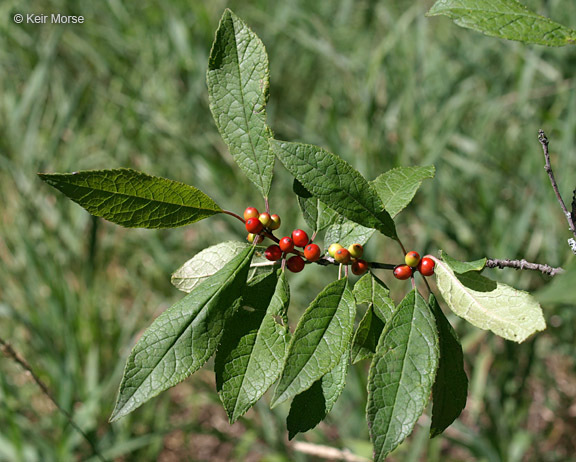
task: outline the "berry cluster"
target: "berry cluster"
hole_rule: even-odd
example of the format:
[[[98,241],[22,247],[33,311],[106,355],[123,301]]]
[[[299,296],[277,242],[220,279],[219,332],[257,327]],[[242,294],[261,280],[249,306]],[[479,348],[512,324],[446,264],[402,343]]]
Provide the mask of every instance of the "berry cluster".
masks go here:
[[[396,266],[393,273],[396,278],[402,280],[409,279],[417,270],[424,276],[430,276],[434,273],[435,261],[427,256],[421,259],[419,254],[413,250],[405,254],[405,264]]]
[[[336,262],[346,265],[351,264],[353,274],[358,275],[364,274],[368,269],[368,263],[361,258],[363,254],[363,246],[357,243],[350,245],[347,249],[338,243],[334,243],[329,246],[328,252],[331,257],[333,257]]]
[[[320,259],[322,253],[320,248],[317,244],[311,243],[309,238],[306,232],[300,229],[294,229],[290,236],[285,236],[281,238],[277,244],[270,245],[265,251],[265,257],[271,261],[278,261],[286,257],[287,254],[292,253],[297,254],[286,259],[286,265],[289,270],[293,272],[299,272],[303,270],[305,263],[304,258],[309,262],[314,262]],[[246,230],[250,233],[247,238],[249,242],[253,242],[258,235],[258,241],[263,238],[262,233],[268,232],[278,229],[281,223],[280,217],[275,214],[271,215],[265,212],[260,214],[255,207],[249,207],[245,210],[244,215]],[[298,247],[304,248],[303,252],[294,249]]]
[[[299,272],[303,270],[306,262],[317,262],[322,256],[322,252],[319,246],[311,242],[306,232],[300,229],[294,229],[290,236],[285,236],[278,240],[273,236],[272,232],[280,227],[281,219],[277,214],[261,213],[254,207],[247,207],[244,212],[245,227],[248,232],[247,241],[257,243],[262,241],[266,235],[279,243],[266,247],[265,256],[269,261],[277,261],[285,259],[286,267],[293,272]],[[357,243],[350,245],[347,249],[338,243],[333,243],[328,247],[328,252],[335,262],[345,265],[351,265],[352,273],[356,275],[361,275],[367,272],[369,264],[361,258],[363,254],[363,246]],[[405,264],[395,266],[393,273],[396,278],[402,280],[410,279],[417,270],[424,276],[429,276],[433,274],[435,264],[434,260],[428,257],[421,258],[417,252],[411,251],[405,254]],[[295,249],[297,247],[304,248],[303,252]],[[291,253],[296,255],[286,258]]]

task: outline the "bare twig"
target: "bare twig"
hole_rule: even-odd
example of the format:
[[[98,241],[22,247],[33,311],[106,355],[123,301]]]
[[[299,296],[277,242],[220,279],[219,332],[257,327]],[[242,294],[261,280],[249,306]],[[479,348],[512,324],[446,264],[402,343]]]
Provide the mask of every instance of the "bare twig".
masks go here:
[[[562,209],[567,220],[569,225],[569,229],[576,239],[576,228],[574,222],[574,218],[573,214],[567,208],[562,198],[557,185],[552,169],[550,160],[549,149],[549,142],[547,137],[542,129],[540,129],[538,138],[543,150],[545,158],[545,171],[547,172],[557,199]]]
[[[303,442],[294,442],[291,447],[296,451],[306,454],[325,459],[338,460],[349,462],[367,462],[371,459],[369,459],[355,455],[346,449],[342,450],[327,446]]]
[[[547,275],[554,276],[563,273],[564,269],[560,267],[555,268],[550,266],[546,264],[542,264],[532,263],[525,260],[511,260],[507,259],[503,260],[495,259],[488,259],[486,263],[486,267],[491,268],[513,268],[518,270],[522,270],[526,269],[539,271]]]
[[[48,388],[40,378],[35,373],[32,368],[23,357],[16,352],[8,342],[1,338],[0,339],[0,349],[4,355],[18,364],[29,374],[45,396],[53,403],[60,413],[64,415],[72,427],[87,441],[96,457],[101,461],[106,462],[106,460],[100,453],[92,440],[74,421],[71,414],[60,405],[53,397]]]

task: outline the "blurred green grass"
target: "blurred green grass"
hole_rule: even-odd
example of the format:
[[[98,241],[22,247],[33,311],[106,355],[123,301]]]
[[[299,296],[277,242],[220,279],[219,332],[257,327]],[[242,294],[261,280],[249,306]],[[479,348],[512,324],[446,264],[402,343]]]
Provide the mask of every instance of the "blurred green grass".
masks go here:
[[[370,179],[393,166],[435,164],[438,178],[425,183],[410,207],[396,220],[406,245],[432,254],[441,248],[457,258],[521,258],[560,266],[569,260],[566,224],[545,175],[537,130],[543,127],[550,137],[554,170],[566,199],[575,185],[576,89],[576,48],[549,49],[496,40],[455,26],[447,19],[423,16],[433,1],[403,1],[267,2],[263,0],[195,2],[149,0],[143,6],[117,0],[82,4],[66,0],[7,2],[0,4],[0,335],[24,355],[106,457],[119,460],[314,460],[290,451],[283,431],[287,409],[270,411],[262,402],[235,426],[228,426],[215,394],[210,367],[113,426],[107,423],[127,353],[139,332],[181,295],[169,284],[169,274],[198,250],[222,240],[245,238],[233,219],[217,217],[185,228],[165,231],[127,230],[89,217],[83,210],[37,180],[36,171],[63,172],[94,168],[130,167],[193,184],[230,210],[241,212],[246,205],[262,206],[255,190],[235,166],[217,132],[208,109],[205,73],[210,47],[222,10],[229,6],[253,28],[268,48],[271,70],[270,124],[278,138],[319,144],[343,157]],[[569,293],[544,307],[549,329],[521,346],[509,343],[452,319],[463,339],[471,384],[469,404],[462,418],[441,438],[428,442],[425,418],[392,460],[574,461],[576,359],[573,299]],[[25,373],[6,359],[0,360],[0,461],[58,461],[90,459],[92,451],[45,399]],[[325,425],[297,439],[353,449],[358,455],[371,456],[364,416],[367,364],[351,369],[346,390]],[[282,215],[284,224],[303,225],[291,189],[292,181],[278,165],[271,198],[272,209]],[[334,274],[307,272],[291,276],[293,313],[299,313]],[[12,15],[18,13],[84,14],[87,23],[74,26],[13,24]],[[525,4],[563,23],[576,28],[576,3],[533,0]],[[519,288],[535,290],[547,283],[543,276],[509,271],[492,271],[492,275]],[[391,241],[375,237],[366,250],[372,260],[395,261],[400,256]],[[406,287],[381,274],[400,297]]]

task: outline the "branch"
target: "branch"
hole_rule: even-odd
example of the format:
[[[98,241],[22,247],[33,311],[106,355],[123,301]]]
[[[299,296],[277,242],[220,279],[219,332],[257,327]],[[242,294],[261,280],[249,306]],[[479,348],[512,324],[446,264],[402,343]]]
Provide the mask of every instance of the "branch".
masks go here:
[[[511,260],[507,259],[503,260],[495,259],[487,259],[486,267],[491,268],[513,268],[518,270],[522,270],[526,269],[539,271],[550,276],[554,276],[560,274],[564,272],[564,269],[560,267],[555,268],[550,266],[546,264],[542,264],[532,263],[525,260]]]
[[[295,451],[321,458],[325,459],[338,460],[349,462],[367,462],[371,459],[357,456],[346,449],[342,450],[327,446],[303,442],[293,442],[292,447]]]
[[[545,170],[548,175],[557,199],[561,207],[568,222],[569,229],[576,239],[576,228],[574,222],[574,198],[572,205],[572,213],[568,210],[561,196],[552,170],[549,152],[549,142],[543,130],[540,128],[538,139],[543,149],[545,160]],[[568,241],[576,255],[576,245],[572,239]]]
[[[103,462],[107,461],[99,452],[91,438],[75,423],[70,413],[60,406],[58,402],[52,396],[48,388],[44,383],[35,373],[26,360],[13,349],[11,345],[0,337],[0,349],[4,355],[18,364],[29,374],[45,396],[52,402],[61,414],[63,414],[73,428],[87,441],[96,457]]]

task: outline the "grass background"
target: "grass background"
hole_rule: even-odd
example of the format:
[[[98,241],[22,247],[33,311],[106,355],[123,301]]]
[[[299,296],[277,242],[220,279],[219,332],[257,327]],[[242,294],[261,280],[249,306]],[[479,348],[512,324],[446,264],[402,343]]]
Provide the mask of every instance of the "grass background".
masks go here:
[[[407,246],[431,254],[443,249],[456,258],[524,258],[553,265],[571,265],[566,224],[545,175],[537,130],[544,127],[551,140],[552,159],[561,191],[567,200],[576,185],[576,48],[550,49],[502,41],[456,27],[448,19],[424,17],[433,1],[343,0],[313,4],[302,0],[268,1],[149,1],[139,4],[114,0],[81,4],[70,0],[4,1],[0,6],[0,335],[21,352],[107,458],[124,461],[235,460],[297,461],[316,460],[292,450],[285,435],[286,408],[270,411],[264,400],[235,425],[229,426],[217,398],[210,366],[114,425],[107,424],[126,357],[138,333],[182,295],[169,284],[169,275],[196,252],[221,240],[243,239],[245,234],[231,217],[217,217],[179,230],[129,230],[95,219],[40,181],[35,174],[40,171],[63,172],[95,168],[129,167],[196,185],[228,209],[240,212],[248,205],[262,206],[255,190],[235,166],[215,127],[208,108],[205,74],[211,44],[223,9],[230,6],[264,40],[270,58],[271,78],[269,122],[279,139],[319,144],[344,158],[370,179],[394,166],[435,164],[438,177],[425,183],[412,204],[396,221]],[[426,417],[390,460],[576,461],[576,371],[574,278],[569,275],[541,293],[548,329],[521,345],[512,344],[451,317],[463,341],[470,382],[469,402],[463,415],[443,436],[429,442]],[[4,358],[0,359],[0,461],[49,461],[94,460],[90,449],[18,366]],[[371,453],[364,416],[367,364],[360,364],[349,371],[347,387],[330,417],[319,428],[296,439],[345,448],[368,458]],[[278,164],[271,199],[272,210],[281,214],[286,227],[302,225],[287,173]],[[293,313],[300,313],[334,274],[309,270],[290,277]],[[562,0],[524,2],[544,15],[576,28],[576,3]],[[13,24],[15,13],[74,14],[87,18],[82,26]],[[525,290],[541,290],[548,281],[543,276],[507,270],[489,274]],[[366,249],[370,259],[393,262],[401,258],[389,239],[373,238]],[[407,287],[380,274],[400,298]]]

